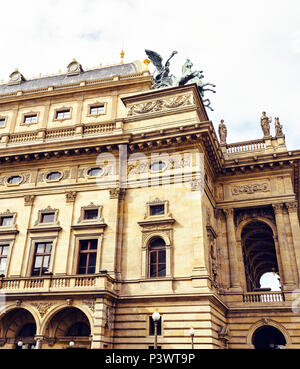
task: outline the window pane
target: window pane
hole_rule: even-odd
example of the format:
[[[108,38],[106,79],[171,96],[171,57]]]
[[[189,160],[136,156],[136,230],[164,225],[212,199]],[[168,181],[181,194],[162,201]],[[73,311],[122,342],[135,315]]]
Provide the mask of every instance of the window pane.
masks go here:
[[[62,176],[60,172],[51,172],[53,173],[49,173],[47,176],[47,180],[56,180],[60,178],[62,177],[60,176]]]
[[[90,253],[89,256],[89,267],[95,267],[96,263],[96,253],[94,252],[92,253]]]
[[[90,249],[94,250],[98,248],[97,247],[98,240],[91,240],[90,243]]]
[[[163,215],[165,210],[164,209],[164,204],[160,204],[162,205],[151,205],[150,208],[150,215]]]
[[[80,257],[79,264],[79,268],[85,268],[87,264],[87,254],[81,254]]]
[[[90,266],[92,267],[88,267],[88,269],[87,273],[90,274],[94,274],[95,272],[95,266]]]
[[[81,241],[80,242],[80,250],[87,250],[88,248],[88,241],[84,240],[83,240]]]
[[[9,178],[7,182],[10,184],[19,184],[17,183],[21,182],[22,178],[19,176],[13,176]]]
[[[43,267],[48,269],[50,262],[50,256],[45,256],[43,262]]]
[[[45,252],[47,253],[51,253],[52,247],[52,243],[46,243],[45,248]]]
[[[157,259],[157,255],[156,251],[151,251],[149,254],[150,258],[150,262],[151,264],[156,263]]]
[[[160,250],[158,253],[158,262],[161,263],[165,263],[166,261],[166,251],[164,250]]]
[[[1,258],[0,261],[0,274],[4,274],[5,271],[7,258]]]
[[[94,209],[96,210],[85,210],[84,213],[84,219],[88,219],[90,220],[99,218],[98,217],[98,209]]]
[[[11,216],[7,216],[9,217],[2,217],[1,220],[1,225],[4,226],[9,226],[13,224],[13,217]]]
[[[0,119],[0,127],[4,127],[5,125],[5,119]]]
[[[161,238],[157,238],[153,240],[152,240],[150,244],[150,248],[158,247],[161,246],[165,246],[165,243],[163,239]]]
[[[156,264],[151,264],[150,267],[150,277],[154,277],[158,276],[156,274]]]
[[[39,254],[44,253],[45,245],[44,243],[39,243],[37,244],[36,245],[36,254]]]
[[[158,276],[165,276],[166,274],[166,265],[164,264],[159,264],[158,267]]]
[[[50,213],[46,214],[42,214],[41,222],[44,223],[54,222],[54,213]]]
[[[0,255],[2,256],[6,256],[8,253],[9,245],[2,245],[4,246],[0,246]]]
[[[89,176],[98,176],[102,174],[103,170],[102,168],[93,168],[89,170],[88,173]]]

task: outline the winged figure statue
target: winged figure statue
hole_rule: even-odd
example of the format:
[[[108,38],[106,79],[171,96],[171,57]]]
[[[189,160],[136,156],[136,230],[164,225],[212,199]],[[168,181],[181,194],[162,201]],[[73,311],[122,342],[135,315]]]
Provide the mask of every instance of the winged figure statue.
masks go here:
[[[150,60],[156,68],[156,71],[154,76],[154,80],[156,88],[169,87],[173,85],[174,83],[175,78],[173,75],[169,75],[170,71],[169,67],[170,65],[170,61],[173,56],[177,54],[177,51],[173,51],[171,55],[163,65],[163,58],[157,53],[151,50],[147,49],[146,48],[145,52]]]

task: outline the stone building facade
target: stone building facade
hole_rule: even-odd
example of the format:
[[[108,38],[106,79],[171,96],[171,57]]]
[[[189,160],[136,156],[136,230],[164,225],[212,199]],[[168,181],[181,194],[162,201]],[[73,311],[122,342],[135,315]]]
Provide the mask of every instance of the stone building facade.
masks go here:
[[[194,348],[258,348],[265,342],[293,348],[300,348],[300,317],[297,305],[300,275],[299,182],[299,167],[300,151],[287,151],[283,133],[278,131],[275,137],[265,134],[263,139],[227,144],[225,136],[219,141],[195,84],[156,90],[152,88],[153,80],[145,64],[139,61],[86,71],[73,59],[64,74],[28,80],[17,70],[11,74],[9,82],[0,86],[0,342],[1,348],[66,348],[71,347],[92,348],[148,348],[154,344],[152,312],[160,312],[158,345],[167,349],[191,348],[190,327],[195,329]],[[271,291],[260,288],[260,278],[266,271],[280,276],[281,291]]]

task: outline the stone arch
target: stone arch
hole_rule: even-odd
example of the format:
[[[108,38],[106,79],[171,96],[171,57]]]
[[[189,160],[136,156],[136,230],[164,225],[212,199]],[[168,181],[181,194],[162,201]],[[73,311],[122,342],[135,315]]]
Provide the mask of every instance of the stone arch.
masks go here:
[[[66,309],[70,309],[74,308],[79,310],[85,315],[89,322],[91,333],[92,336],[94,333],[94,321],[88,309],[83,306],[79,304],[73,303],[71,306],[66,303],[57,306],[51,309],[45,316],[42,322],[41,327],[41,335],[45,336],[49,323],[50,325],[51,321],[55,316],[57,314],[63,310]]]
[[[263,318],[262,318],[251,326],[248,331],[248,334],[246,338],[246,343],[249,349],[250,348],[255,348],[253,344],[252,343],[253,336],[256,331],[261,327],[266,326],[270,326],[275,328],[282,333],[286,341],[286,346],[290,345],[292,342],[287,330],[283,325],[271,319]]]
[[[38,311],[32,306],[28,304],[22,303],[21,305],[17,303],[14,303],[14,304],[6,306],[5,307],[0,313],[0,324],[1,328],[0,332],[2,329],[2,322],[4,317],[9,313],[13,311],[14,310],[24,310],[31,314],[33,318],[36,325],[36,335],[40,334],[41,324],[41,319],[40,319]],[[1,332],[1,333],[5,333],[3,332]]]
[[[143,241],[143,245],[142,246],[147,248],[153,239],[158,238],[162,238],[164,241],[166,246],[170,246],[171,245],[171,241],[169,237],[166,233],[158,231],[157,232],[149,234],[145,237]]]
[[[242,221],[238,226],[236,230],[236,240],[240,242],[241,240],[242,231],[247,224],[252,222],[255,221],[260,221],[266,223],[271,229],[273,233],[273,238],[277,238],[277,230],[276,226],[272,221],[267,218],[260,216],[255,216],[257,217],[253,218],[250,217]]]

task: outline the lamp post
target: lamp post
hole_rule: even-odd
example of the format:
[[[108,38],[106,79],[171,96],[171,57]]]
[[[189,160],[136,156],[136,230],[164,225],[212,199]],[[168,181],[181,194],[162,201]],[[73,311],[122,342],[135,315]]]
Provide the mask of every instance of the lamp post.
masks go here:
[[[194,348],[194,339],[195,331],[192,327],[189,332],[191,337],[192,347],[193,350]]]
[[[69,343],[69,347],[72,348],[74,347],[75,343],[74,341],[70,341]]]
[[[154,344],[154,349],[157,349],[157,328],[158,322],[160,319],[160,314],[158,312],[154,312],[152,315],[152,317],[154,324],[154,333],[155,337]]]

